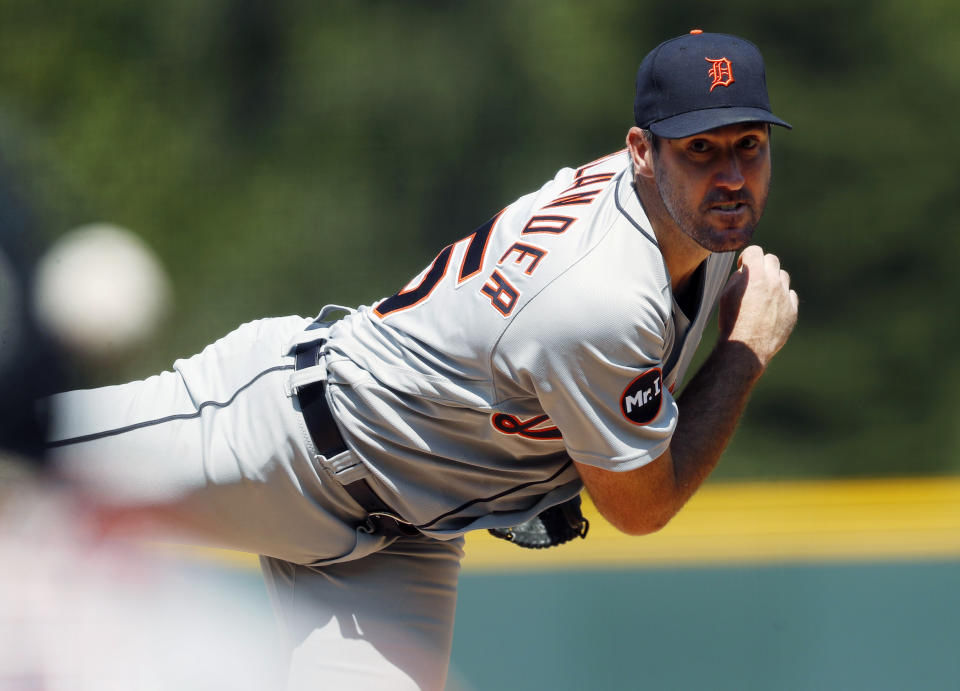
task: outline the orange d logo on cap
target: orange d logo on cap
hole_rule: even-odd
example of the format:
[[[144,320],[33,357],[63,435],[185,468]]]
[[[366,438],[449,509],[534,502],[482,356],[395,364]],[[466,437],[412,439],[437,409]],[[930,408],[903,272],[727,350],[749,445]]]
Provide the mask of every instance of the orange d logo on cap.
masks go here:
[[[718,86],[728,87],[735,82],[732,71],[732,63],[725,57],[720,58],[704,58],[711,64],[707,75],[711,77],[712,81],[709,91],[711,92]]]

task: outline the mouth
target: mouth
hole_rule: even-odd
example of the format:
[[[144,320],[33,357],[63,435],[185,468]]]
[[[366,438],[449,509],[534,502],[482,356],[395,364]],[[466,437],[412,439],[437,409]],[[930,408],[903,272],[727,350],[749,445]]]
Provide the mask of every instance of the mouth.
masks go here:
[[[752,206],[748,200],[741,199],[732,201],[714,201],[707,205],[705,216],[712,225],[727,231],[735,231],[752,225],[753,213]]]
[[[739,215],[748,211],[750,207],[746,202],[740,201],[734,201],[732,202],[715,203],[708,206],[708,211],[724,216],[734,216]]]
[[[737,211],[742,208],[746,206],[743,202],[729,202],[725,203],[716,204],[712,205],[711,209],[716,210],[723,212],[730,212]]]
[[[712,194],[708,195],[703,204],[707,211],[711,212],[715,212],[722,215],[738,214],[752,209],[752,197],[744,190],[734,193],[715,190]]]

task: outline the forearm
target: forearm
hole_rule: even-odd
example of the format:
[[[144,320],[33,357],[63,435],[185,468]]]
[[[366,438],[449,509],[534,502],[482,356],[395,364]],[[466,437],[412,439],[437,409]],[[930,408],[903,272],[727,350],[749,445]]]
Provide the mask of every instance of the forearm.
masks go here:
[[[684,504],[713,470],[733,435],[754,386],[764,369],[754,352],[740,342],[723,340],[718,343],[700,369],[688,384],[678,400],[679,421],[670,445],[675,491],[676,511]]]
[[[714,469],[733,434],[753,387],[772,358],[785,343],[796,322],[798,299],[776,257],[763,254],[759,247],[749,247],[741,254],[741,267],[732,274],[721,297],[719,314],[720,336],[718,343],[678,400],[679,419],[668,449],[655,460],[634,470],[617,473],[578,463],[577,468],[598,509],[615,526],[627,533],[643,534],[659,530],[675,515]]]
[[[751,391],[764,368],[751,350],[739,342],[720,341],[678,400],[679,420],[668,450],[655,460],[635,470],[618,473],[578,464],[578,470],[597,507],[608,521],[623,532],[638,535],[654,532],[665,526],[689,499],[712,471],[733,434]]]

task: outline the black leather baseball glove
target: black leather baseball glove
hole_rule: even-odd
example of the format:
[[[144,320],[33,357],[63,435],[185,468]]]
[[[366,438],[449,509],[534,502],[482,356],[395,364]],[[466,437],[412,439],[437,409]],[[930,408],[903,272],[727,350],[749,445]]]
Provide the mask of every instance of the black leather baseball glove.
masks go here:
[[[504,539],[524,548],[539,549],[555,546],[568,542],[576,537],[585,538],[589,528],[589,522],[582,516],[580,495],[563,503],[549,508],[530,520],[510,528],[489,529],[489,533],[499,538]]]

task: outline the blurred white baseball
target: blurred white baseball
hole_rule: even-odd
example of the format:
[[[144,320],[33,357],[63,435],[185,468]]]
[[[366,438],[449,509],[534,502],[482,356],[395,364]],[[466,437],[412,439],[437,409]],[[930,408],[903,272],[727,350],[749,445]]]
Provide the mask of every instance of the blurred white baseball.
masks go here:
[[[38,321],[64,345],[82,356],[93,357],[117,356],[143,342],[155,331],[169,304],[171,291],[168,278],[156,255],[145,243],[130,232],[115,225],[97,223],[76,228],[63,236],[45,253],[38,264],[35,279],[35,303]]]

